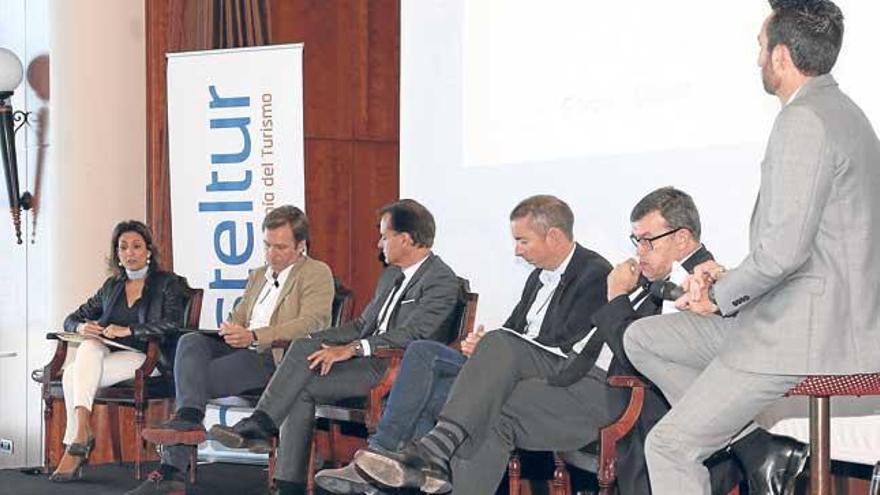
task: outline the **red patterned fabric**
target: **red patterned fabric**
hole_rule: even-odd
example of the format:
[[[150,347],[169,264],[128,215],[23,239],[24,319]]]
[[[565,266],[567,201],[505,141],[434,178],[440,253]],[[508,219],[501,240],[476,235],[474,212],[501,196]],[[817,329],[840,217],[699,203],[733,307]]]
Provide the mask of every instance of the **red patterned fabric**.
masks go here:
[[[880,373],[873,373],[869,374],[843,375],[821,375],[809,376],[798,385],[788,391],[787,396],[803,395],[808,396],[847,396],[880,395]]]

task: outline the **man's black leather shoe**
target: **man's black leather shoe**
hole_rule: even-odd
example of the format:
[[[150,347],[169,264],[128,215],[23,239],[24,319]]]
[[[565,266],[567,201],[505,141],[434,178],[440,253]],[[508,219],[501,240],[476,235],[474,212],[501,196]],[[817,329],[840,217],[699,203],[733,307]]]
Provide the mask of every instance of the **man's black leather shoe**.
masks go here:
[[[452,485],[450,479],[448,462],[431,454],[418,443],[412,443],[399,452],[390,452],[369,448],[358,451],[355,455],[354,462],[361,474],[382,486],[392,488],[419,488],[422,492],[431,494],[446,493],[452,491]]]
[[[231,427],[227,426],[215,425],[210,429],[211,436],[225,446],[232,448],[246,448],[255,452],[268,451],[269,441],[278,434],[278,429],[267,415],[261,411],[257,410],[249,417],[243,419]]]
[[[750,495],[793,495],[797,477],[804,471],[809,454],[809,446],[788,437],[777,435],[770,435],[765,432],[766,438],[762,439],[761,445],[743,445],[737,442],[732,445],[732,450],[745,468]],[[748,436],[742,440],[748,440]]]

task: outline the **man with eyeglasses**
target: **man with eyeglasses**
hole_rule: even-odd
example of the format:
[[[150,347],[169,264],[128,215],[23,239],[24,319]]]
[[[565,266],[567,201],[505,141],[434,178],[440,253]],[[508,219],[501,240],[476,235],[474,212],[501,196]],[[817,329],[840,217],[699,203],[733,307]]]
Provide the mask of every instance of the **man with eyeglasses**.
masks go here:
[[[597,342],[601,342],[603,351],[599,359],[590,359],[588,354],[582,354],[559,375],[548,380],[551,385],[566,388],[581,379],[595,367],[607,371],[608,376],[642,376],[629,361],[623,348],[623,335],[632,322],[644,317],[677,310],[671,303],[661,300],[658,285],[670,280],[679,282],[698,265],[714,258],[701,242],[701,224],[698,211],[690,195],[672,187],[664,187],[651,192],[638,202],[631,213],[632,232],[629,236],[637,255],[617,265],[608,277],[608,303],[593,315]],[[642,377],[649,386],[646,390],[641,414],[631,433],[617,443],[617,484],[619,492],[625,494],[649,494],[650,488],[644,453],[644,441],[649,431],[670,408],[658,389]],[[720,455],[711,461],[712,493],[725,495],[740,481],[741,474],[735,461],[728,455]],[[628,405],[631,393],[629,389],[606,387],[605,392],[610,418],[619,418]]]
[[[639,256],[621,263],[606,277],[607,289],[602,292],[601,307],[586,320],[577,322],[588,332],[572,346],[568,359],[560,359],[555,373],[519,378],[531,364],[501,366],[498,359],[493,364],[514,383],[510,388],[498,386],[485,393],[475,394],[472,383],[479,363],[468,363],[456,382],[447,406],[439,415],[447,423],[471,422],[488,401],[486,395],[504,398],[501,411],[482,427],[477,436],[455,446],[451,461],[455,494],[492,494],[503,476],[509,454],[515,448],[534,450],[576,450],[596,440],[598,429],[617,418],[630,398],[628,392],[606,386],[606,374],[636,374],[622,354],[622,332],[632,320],[660,312],[662,301],[648,291],[650,281],[663,281],[672,270],[674,261],[683,261],[686,268],[711,258],[711,254],[701,245],[699,216],[691,198],[683,192],[670,188],[663,188],[643,198],[632,211],[633,233],[631,237]],[[438,492],[436,481],[449,459],[433,454],[430,446],[405,448],[402,453],[361,452],[354,460],[361,472],[382,485],[398,487],[407,481]],[[643,494],[649,491],[640,442],[624,440],[622,447],[620,482],[621,493]],[[646,417],[636,430],[640,440],[668,407],[656,391],[651,391],[646,402]],[[726,462],[718,483],[728,489],[736,483],[738,473],[732,462]],[[441,426],[425,437],[435,436],[437,443],[448,445],[455,441]],[[488,358],[489,345],[501,346],[496,342],[480,342],[473,360]],[[622,457],[635,457],[633,463]],[[470,425],[468,433],[478,430]],[[423,458],[413,459],[419,451]],[[448,478],[444,490],[450,488]]]

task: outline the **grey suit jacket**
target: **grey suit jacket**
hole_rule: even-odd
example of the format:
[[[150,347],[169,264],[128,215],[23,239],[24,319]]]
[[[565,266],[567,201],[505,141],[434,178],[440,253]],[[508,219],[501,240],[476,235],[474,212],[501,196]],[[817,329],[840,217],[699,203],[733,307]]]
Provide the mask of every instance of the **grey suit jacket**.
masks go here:
[[[719,357],[728,365],[747,371],[776,374],[845,374],[880,371],[880,167],[880,142],[865,115],[839,88],[830,74],[812,78],[777,115],[762,164],[760,190],[750,223],[750,252],[742,263],[719,280],[714,290],[718,305],[724,315],[737,314]]]
[[[390,266],[384,270],[379,279],[373,298],[357,318],[343,325],[312,334],[313,338],[320,339],[331,344],[342,344],[366,337],[372,350],[384,348],[405,348],[412,340],[425,339],[448,342],[454,338],[457,330],[457,310],[463,299],[456,274],[436,255],[430,254],[405,287],[397,305],[392,309],[386,332],[375,335],[381,308],[393,288],[395,280],[402,272],[399,267]]]

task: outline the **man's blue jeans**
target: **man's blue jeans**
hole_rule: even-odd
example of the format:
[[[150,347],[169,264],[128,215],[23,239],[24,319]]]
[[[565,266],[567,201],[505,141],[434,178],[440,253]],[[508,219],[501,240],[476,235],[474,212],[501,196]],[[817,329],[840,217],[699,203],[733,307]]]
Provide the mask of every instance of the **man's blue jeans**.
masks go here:
[[[386,403],[382,417],[375,433],[369,440],[370,446],[388,451],[398,451],[412,440],[420,438],[434,427],[457,375],[467,359],[462,353],[436,341],[420,340],[409,344],[404,354],[399,373]]]

